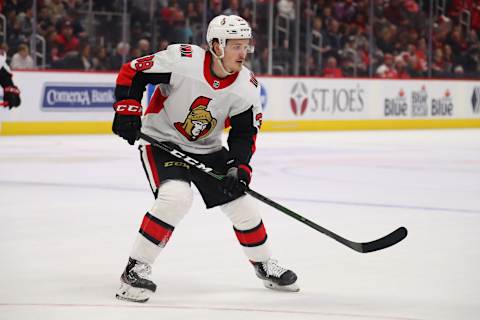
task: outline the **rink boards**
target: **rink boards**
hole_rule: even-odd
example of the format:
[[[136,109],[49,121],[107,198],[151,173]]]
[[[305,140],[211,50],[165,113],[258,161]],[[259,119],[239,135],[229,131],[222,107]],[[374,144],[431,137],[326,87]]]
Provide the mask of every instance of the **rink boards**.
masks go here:
[[[258,77],[262,97],[263,119],[262,131],[370,130],[452,128],[469,128],[480,127],[480,80],[396,80],[374,79],[335,79],[308,77]],[[89,134],[110,133],[113,115],[114,89],[116,74],[111,73],[15,71],[14,81],[21,91],[22,104],[19,108],[11,110],[0,109],[0,135],[35,134]],[[149,97],[155,88],[151,86],[145,93],[143,104],[147,105]]]

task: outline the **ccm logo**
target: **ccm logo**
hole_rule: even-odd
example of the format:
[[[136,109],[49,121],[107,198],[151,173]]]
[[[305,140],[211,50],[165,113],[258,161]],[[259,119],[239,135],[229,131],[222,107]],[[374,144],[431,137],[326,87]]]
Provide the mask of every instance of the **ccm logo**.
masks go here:
[[[213,171],[213,169],[204,165],[204,164],[194,159],[179,151],[175,150],[171,150],[170,153],[171,154],[176,157],[183,160],[187,163],[196,167],[196,168],[201,170],[205,172],[209,172]]]
[[[116,111],[119,112],[127,111],[130,112],[134,113],[142,111],[140,106],[130,105],[117,105],[116,107]]]
[[[119,103],[114,105],[114,108],[117,113],[125,115],[141,115],[142,113],[142,109],[141,105],[137,104],[130,104],[129,101],[120,101]],[[136,101],[133,102],[137,103]]]

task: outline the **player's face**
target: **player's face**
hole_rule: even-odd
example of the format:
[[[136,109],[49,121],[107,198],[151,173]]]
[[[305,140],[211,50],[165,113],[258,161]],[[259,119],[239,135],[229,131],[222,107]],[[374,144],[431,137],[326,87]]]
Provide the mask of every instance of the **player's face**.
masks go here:
[[[242,68],[247,56],[247,54],[250,50],[250,39],[231,39],[228,40],[224,50],[223,64],[226,69],[231,72],[239,72]]]

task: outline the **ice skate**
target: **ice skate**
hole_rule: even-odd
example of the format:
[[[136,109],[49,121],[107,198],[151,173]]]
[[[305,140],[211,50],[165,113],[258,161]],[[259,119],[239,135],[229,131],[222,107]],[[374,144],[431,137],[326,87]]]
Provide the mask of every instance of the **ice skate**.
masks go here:
[[[264,262],[252,262],[255,269],[256,274],[258,278],[262,279],[265,287],[274,290],[294,292],[300,291],[296,283],[297,275],[292,271],[279,266],[276,260],[270,259]]]
[[[120,278],[121,284],[116,294],[117,299],[125,300],[135,302],[146,302],[156,290],[156,284],[149,279],[151,272],[151,265],[130,258],[127,266]]]

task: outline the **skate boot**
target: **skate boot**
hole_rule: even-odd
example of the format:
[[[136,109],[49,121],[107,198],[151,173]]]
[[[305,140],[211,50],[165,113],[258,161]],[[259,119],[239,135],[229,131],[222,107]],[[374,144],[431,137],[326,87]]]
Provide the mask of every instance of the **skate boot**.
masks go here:
[[[267,288],[275,290],[295,292],[299,291],[299,288],[296,283],[297,278],[296,274],[292,271],[284,268],[278,265],[277,261],[273,259],[270,259],[264,262],[252,262],[253,266],[254,266],[257,277],[263,280],[264,286]]]
[[[149,279],[151,272],[151,265],[129,258],[127,266],[120,278],[121,284],[116,294],[117,299],[125,300],[135,302],[146,302],[156,290],[156,284]]]

